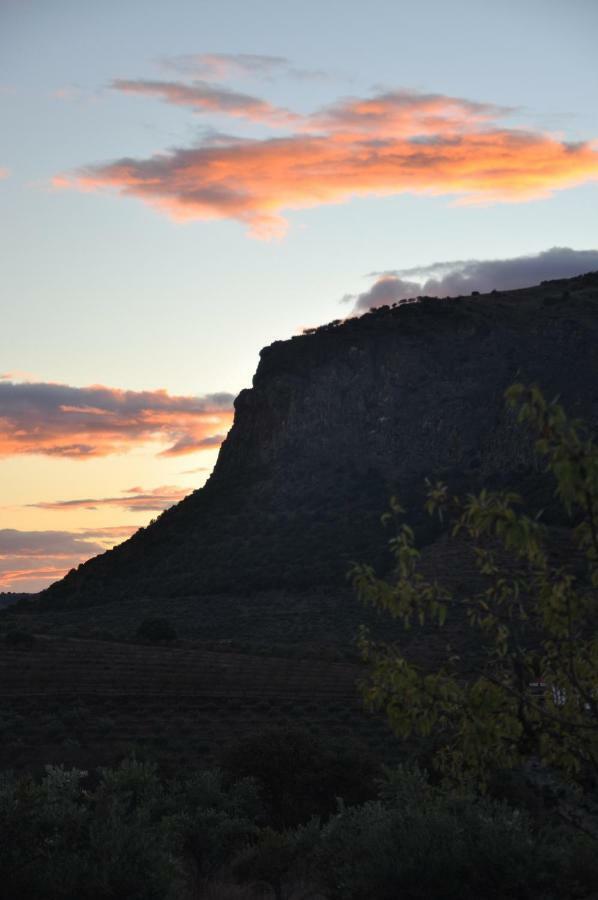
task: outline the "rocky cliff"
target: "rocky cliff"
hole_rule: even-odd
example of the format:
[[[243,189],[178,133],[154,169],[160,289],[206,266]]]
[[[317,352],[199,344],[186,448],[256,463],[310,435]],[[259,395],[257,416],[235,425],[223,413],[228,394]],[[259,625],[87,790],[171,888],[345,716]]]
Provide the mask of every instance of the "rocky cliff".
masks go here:
[[[514,485],[550,510],[551,497],[535,464],[529,440],[505,410],[502,394],[513,381],[537,382],[548,395],[560,394],[566,407],[589,421],[598,423],[598,273],[518,291],[452,299],[426,298],[376,310],[360,318],[333,324],[264,348],[251,389],[242,391],[235,402],[235,420],[208,483],[120,546],[88,562],[43,593],[41,602],[53,605],[102,602],[109,599],[248,591],[274,587],[293,589],[343,583],[349,560],[360,559],[384,565],[385,536],[378,522],[391,494],[399,494],[426,543],[436,537],[419,511],[425,476],[442,477],[458,489],[500,484]]]

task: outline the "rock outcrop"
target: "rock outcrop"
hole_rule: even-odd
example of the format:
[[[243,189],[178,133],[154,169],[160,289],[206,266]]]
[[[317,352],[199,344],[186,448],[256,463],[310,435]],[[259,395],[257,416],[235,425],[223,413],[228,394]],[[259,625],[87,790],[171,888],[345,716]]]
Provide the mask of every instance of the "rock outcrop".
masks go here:
[[[298,589],[342,583],[352,558],[383,565],[386,536],[379,521],[391,494],[398,494],[426,542],[435,537],[419,509],[425,477],[442,477],[458,490],[501,484],[515,486],[550,510],[551,494],[536,467],[529,437],[504,408],[503,392],[513,381],[537,382],[549,397],[559,393],[566,408],[590,422],[598,423],[598,272],[517,291],[451,299],[423,298],[320,329],[264,348],[251,389],[242,391],[235,402],[235,420],[208,483],[117,548],[87,562],[42,594],[41,603],[52,605],[94,603],[120,598],[248,591],[272,588]]]

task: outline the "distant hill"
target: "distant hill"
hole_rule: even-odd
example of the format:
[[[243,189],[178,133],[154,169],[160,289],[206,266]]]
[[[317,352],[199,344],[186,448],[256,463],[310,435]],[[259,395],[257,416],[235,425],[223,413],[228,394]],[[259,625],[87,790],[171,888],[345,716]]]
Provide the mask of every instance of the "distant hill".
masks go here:
[[[39,595],[40,606],[69,607],[114,601],[279,589],[299,590],[342,585],[351,559],[384,565],[387,536],[379,521],[391,494],[398,494],[425,543],[432,544],[438,536],[419,512],[425,476],[442,477],[458,490],[486,485],[514,485],[555,518],[552,496],[536,466],[529,438],[504,409],[503,392],[514,381],[537,382],[550,398],[558,393],[567,409],[594,424],[598,422],[598,272],[525,289],[450,299],[426,298],[374,310],[360,318],[331,324],[263,349],[251,389],[242,391],[235,401],[235,420],[208,483],[114,549],[87,562]]]
[[[37,596],[37,594],[22,592],[0,592],[0,608],[2,608],[13,604],[21,600],[29,600]]]

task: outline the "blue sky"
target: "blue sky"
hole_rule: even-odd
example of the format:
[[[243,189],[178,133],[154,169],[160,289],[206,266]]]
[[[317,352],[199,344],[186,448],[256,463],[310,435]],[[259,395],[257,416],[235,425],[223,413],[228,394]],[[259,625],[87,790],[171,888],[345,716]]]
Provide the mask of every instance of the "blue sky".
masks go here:
[[[105,184],[109,165],[124,158],[141,161],[203,146],[217,131],[257,144],[291,132],[265,123],[165,102],[147,89],[147,82],[193,83],[188,57],[250,55],[288,60],[254,70],[232,65],[218,74],[201,72],[203,82],[257,98],[306,118],[343,104],[343,117],[356,98],[440,97],[466,100],[465,120],[479,104],[509,108],[490,117],[491,127],[549,137],[559,147],[598,139],[598,66],[595,52],[598,6],[593,0],[523,0],[516,2],[312,2],[172,2],[0,0],[0,101],[4,124],[0,150],[2,222],[4,322],[0,335],[0,372],[10,384],[103,385],[126,392],[157,392],[188,398],[236,393],[250,384],[261,346],[350,312],[338,303],[343,295],[366,293],[373,283],[368,273],[424,267],[439,260],[508,259],[560,247],[596,249],[598,183],[588,175],[552,191],[550,167],[543,185],[545,195],[458,205],[459,193],[444,186],[434,195],[422,191],[422,183],[395,191],[385,182],[382,196],[360,187],[358,196],[280,208],[289,228],[283,238],[259,241],[235,216],[175,222],[143,197],[124,196]],[[188,490],[203,482],[216,457],[215,443],[200,444],[228,427],[228,419],[202,402],[188,455],[163,455],[173,432],[172,420],[161,419],[154,437],[138,432],[116,450],[108,439],[74,459],[62,445],[10,443],[1,462],[6,485],[0,528],[43,533],[140,525],[156,511],[99,503],[94,508],[43,508],[29,505],[85,498],[110,499],[131,488]],[[47,563],[44,576],[20,576],[10,582],[29,589],[53,578],[62,564]],[[145,93],[130,93],[110,86],[115,79],[146,82]],[[99,175],[93,190],[83,190],[76,178],[91,166]],[[72,180],[69,190],[51,185],[56,176]],[[61,432],[53,411],[51,440]],[[38,409],[37,430],[49,421]]]

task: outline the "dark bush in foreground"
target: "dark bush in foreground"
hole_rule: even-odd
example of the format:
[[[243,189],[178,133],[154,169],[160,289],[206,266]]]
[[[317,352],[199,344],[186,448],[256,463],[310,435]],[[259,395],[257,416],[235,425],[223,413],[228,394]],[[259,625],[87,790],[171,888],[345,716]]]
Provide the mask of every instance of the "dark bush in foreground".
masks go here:
[[[135,635],[140,639],[155,642],[166,642],[176,640],[178,636],[174,627],[168,619],[159,617],[145,619],[139,626]]]
[[[589,898],[591,892],[598,889],[598,867],[590,840],[582,835],[537,829],[524,813],[505,804],[478,797],[444,793],[430,788],[421,775],[398,772],[382,799],[351,809],[343,809],[323,827],[315,854],[319,879],[329,900],[397,900],[422,900],[427,897],[442,900],[503,900],[510,897],[520,900],[561,900],[565,898]]]
[[[339,800],[336,812],[324,824],[316,817],[296,828],[276,828],[260,808],[257,785],[248,778],[228,785],[219,771],[199,772],[186,779],[161,782],[154,766],[131,759],[115,769],[100,770],[92,779],[84,772],[49,766],[41,781],[0,774],[0,900],[184,900],[232,896],[231,878],[243,883],[257,896],[324,898],[328,900],[556,900],[593,900],[598,890],[598,861],[593,838],[560,825],[535,821],[513,806],[473,795],[432,787],[418,770],[397,770],[387,775],[376,800],[349,807]]]
[[[163,806],[162,790],[153,768],[133,762],[124,764],[120,769],[101,771],[99,784],[93,792],[84,789],[85,772],[47,766],[45,778],[38,784],[28,779],[16,781],[7,774],[0,779],[0,832],[2,836],[2,851],[0,855],[0,897],[4,900],[39,900],[46,897],[55,900],[101,900],[120,897],[130,900],[163,900],[175,874],[172,853],[173,841]]]
[[[348,804],[358,803],[374,797],[376,793],[375,779],[381,772],[364,748],[347,742],[339,743],[321,740],[302,728],[273,726],[241,740],[228,748],[222,759],[223,768],[234,779],[250,777],[256,779],[260,789],[260,795],[270,822],[277,828],[288,828],[307,822],[313,815],[325,818],[335,810],[338,796]]]

